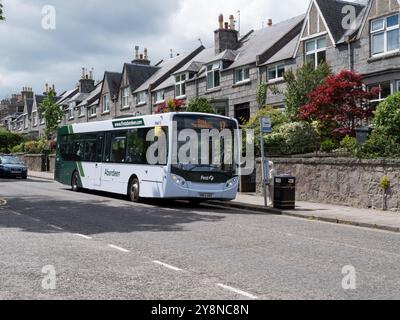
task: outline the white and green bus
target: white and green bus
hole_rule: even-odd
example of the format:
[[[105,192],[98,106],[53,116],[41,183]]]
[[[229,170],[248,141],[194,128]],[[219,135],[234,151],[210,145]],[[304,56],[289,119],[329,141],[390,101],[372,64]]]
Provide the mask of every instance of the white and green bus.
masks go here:
[[[206,199],[231,200],[236,197],[239,180],[239,160],[240,151],[238,123],[235,119],[216,115],[196,113],[169,113],[70,125],[59,128],[57,138],[57,147],[55,179],[62,184],[71,185],[73,190],[88,189],[127,195],[132,201],[137,202],[144,198],[183,199],[198,203]]]

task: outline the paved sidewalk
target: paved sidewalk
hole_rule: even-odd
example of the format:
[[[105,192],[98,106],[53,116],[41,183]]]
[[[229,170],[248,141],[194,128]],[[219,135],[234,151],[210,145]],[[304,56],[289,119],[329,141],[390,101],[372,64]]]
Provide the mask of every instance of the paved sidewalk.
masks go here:
[[[54,180],[54,173],[48,172],[44,172],[28,171],[28,176],[32,178],[37,178],[49,180]]]
[[[263,197],[250,194],[239,194],[234,201],[226,203],[215,201],[210,202],[210,203],[238,209],[246,209],[266,213],[284,215],[297,217],[334,223],[351,225],[370,228],[378,229],[395,232],[400,232],[400,212],[386,212],[379,210],[353,208],[344,206],[305,202],[296,202],[296,210],[287,211],[264,207],[264,202]]]

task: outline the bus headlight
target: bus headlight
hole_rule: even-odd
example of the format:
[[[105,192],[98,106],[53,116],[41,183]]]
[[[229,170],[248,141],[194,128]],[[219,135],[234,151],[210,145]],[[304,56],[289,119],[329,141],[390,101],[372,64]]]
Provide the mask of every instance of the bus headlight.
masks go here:
[[[237,183],[238,181],[238,177],[234,177],[233,179],[229,180],[226,184],[226,188],[230,188],[234,187]]]
[[[185,186],[186,184],[185,178],[184,180],[182,177],[181,177],[177,175],[172,175],[172,180],[177,184],[181,186]]]

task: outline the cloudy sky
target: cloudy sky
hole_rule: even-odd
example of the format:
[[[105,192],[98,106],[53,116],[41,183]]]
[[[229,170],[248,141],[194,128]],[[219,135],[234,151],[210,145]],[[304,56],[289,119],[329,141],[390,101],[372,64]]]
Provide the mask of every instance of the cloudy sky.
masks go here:
[[[105,70],[121,72],[122,63],[132,61],[135,44],[148,48],[149,56],[153,63],[169,57],[171,48],[175,54],[186,52],[198,46],[200,38],[206,47],[212,46],[213,32],[218,26],[218,15],[222,12],[227,19],[230,14],[236,14],[240,10],[240,22],[242,35],[252,29],[260,29],[270,17],[276,22],[304,13],[308,5],[308,0],[285,0],[277,4],[277,0],[96,0],[0,0],[3,4],[6,21],[0,22],[0,98],[16,93],[24,86],[32,87],[35,92],[42,93],[45,83],[55,84],[58,92],[73,88],[79,79],[82,67],[94,68],[95,79],[101,79]],[[42,25],[51,26],[53,16],[49,17],[46,10],[48,5],[53,6],[55,10],[55,30],[45,30]]]

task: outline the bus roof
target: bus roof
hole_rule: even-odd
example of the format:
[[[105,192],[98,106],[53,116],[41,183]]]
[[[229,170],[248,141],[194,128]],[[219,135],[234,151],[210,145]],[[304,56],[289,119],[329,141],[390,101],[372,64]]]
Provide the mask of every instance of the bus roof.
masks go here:
[[[238,122],[233,118],[215,114],[184,112],[174,112],[172,113],[167,113],[148,115],[128,117],[126,118],[117,118],[109,120],[104,120],[100,121],[66,125],[59,128],[58,133],[62,135],[77,133],[97,132],[118,130],[139,127],[166,126],[170,123],[175,115],[193,115],[215,117]]]

